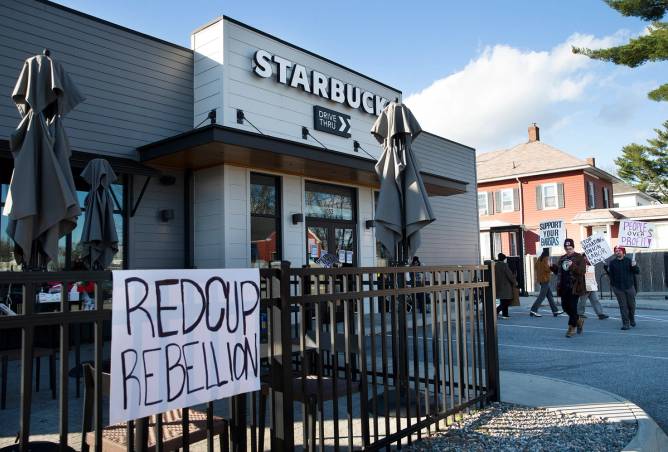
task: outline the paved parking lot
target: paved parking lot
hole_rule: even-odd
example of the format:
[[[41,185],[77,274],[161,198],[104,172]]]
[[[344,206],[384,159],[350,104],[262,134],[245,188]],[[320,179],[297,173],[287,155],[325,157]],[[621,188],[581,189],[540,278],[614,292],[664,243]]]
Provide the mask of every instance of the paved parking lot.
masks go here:
[[[637,328],[622,332],[619,311],[611,308],[603,308],[611,318],[599,321],[589,305],[583,335],[570,338],[564,336],[567,326],[567,316],[553,317],[546,302],[540,312],[544,317],[534,318],[528,316],[528,307],[533,299],[522,299],[523,306],[511,308],[509,320],[499,320],[500,369],[556,378],[588,385],[615,393],[636,403],[655,419],[664,431],[668,431],[668,344],[668,311],[643,309],[636,312]]]

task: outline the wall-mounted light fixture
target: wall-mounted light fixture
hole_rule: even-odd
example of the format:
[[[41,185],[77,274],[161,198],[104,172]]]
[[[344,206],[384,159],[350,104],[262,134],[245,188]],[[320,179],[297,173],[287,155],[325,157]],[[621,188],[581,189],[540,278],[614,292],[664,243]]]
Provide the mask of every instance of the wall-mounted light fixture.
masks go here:
[[[174,219],[175,215],[173,209],[163,209],[159,211],[160,220],[163,222],[168,222],[173,219]]]
[[[354,140],[353,143],[354,152],[359,152],[360,145],[358,141],[356,140]]]
[[[302,137],[303,139],[307,139],[309,135],[309,131],[307,127],[303,126],[302,127]]]
[[[243,110],[239,109],[237,109],[236,112],[236,119],[238,124],[243,124],[245,117]]]
[[[370,229],[375,227],[375,221],[373,220],[367,220],[366,219],[365,224],[366,229]]]
[[[292,214],[292,223],[295,225],[303,222],[304,220],[304,215],[301,213],[294,213],[296,214]]]

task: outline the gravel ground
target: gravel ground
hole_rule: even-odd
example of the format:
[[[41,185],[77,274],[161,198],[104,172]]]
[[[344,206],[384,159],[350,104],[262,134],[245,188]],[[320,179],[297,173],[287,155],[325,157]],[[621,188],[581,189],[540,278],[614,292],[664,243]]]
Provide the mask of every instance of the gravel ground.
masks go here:
[[[462,420],[454,423],[446,430],[413,444],[408,450],[417,451],[522,451],[554,451],[573,452],[578,451],[597,452],[619,451],[628,444],[637,431],[637,423],[613,423],[601,418],[579,416],[537,408],[531,408],[503,403],[497,403],[467,416]]]

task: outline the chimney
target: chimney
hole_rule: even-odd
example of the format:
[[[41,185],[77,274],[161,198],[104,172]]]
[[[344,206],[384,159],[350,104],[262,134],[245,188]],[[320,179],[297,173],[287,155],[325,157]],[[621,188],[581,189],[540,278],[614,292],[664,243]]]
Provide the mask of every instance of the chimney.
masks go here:
[[[539,132],[539,127],[535,124],[537,123],[531,123],[533,124],[529,126],[528,131],[529,142],[531,142],[540,141]]]
[[[589,157],[585,159],[587,163],[588,164],[593,167],[597,166],[596,165],[595,162],[596,162],[594,157]]]

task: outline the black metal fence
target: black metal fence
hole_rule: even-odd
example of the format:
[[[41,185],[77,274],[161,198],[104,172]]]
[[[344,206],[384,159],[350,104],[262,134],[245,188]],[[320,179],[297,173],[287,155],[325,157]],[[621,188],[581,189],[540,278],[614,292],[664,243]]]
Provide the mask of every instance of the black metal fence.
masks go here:
[[[341,448],[370,450],[405,445],[448,424],[457,414],[499,399],[498,361],[492,271],[484,266],[453,266],[394,268],[293,269],[285,262],[281,267],[261,270],[262,307],[261,314],[261,391],[115,426],[106,426],[105,397],[107,392],[111,310],[110,272],[0,273],[0,296],[9,290],[15,315],[0,316],[0,358],[4,357],[3,385],[7,383],[7,360],[15,357],[20,368],[20,418],[18,424],[20,450],[26,450],[31,439],[33,380],[33,359],[47,350],[60,361],[49,386],[58,393],[52,405],[58,412],[58,441],[62,450],[69,446],[79,449],[157,450],[188,449],[192,443],[206,444],[206,450],[276,450]],[[95,308],[87,311],[81,301],[68,301],[70,283],[89,280],[95,284]],[[46,282],[62,282],[60,300],[50,304],[33,302]],[[92,338],[81,334],[81,325],[92,325]],[[21,339],[13,344],[1,339],[12,335]],[[78,400],[80,383],[85,387],[83,400]],[[68,377],[76,377],[75,388],[70,387]],[[71,432],[84,431],[73,441]],[[78,419],[69,419],[75,410]]]

